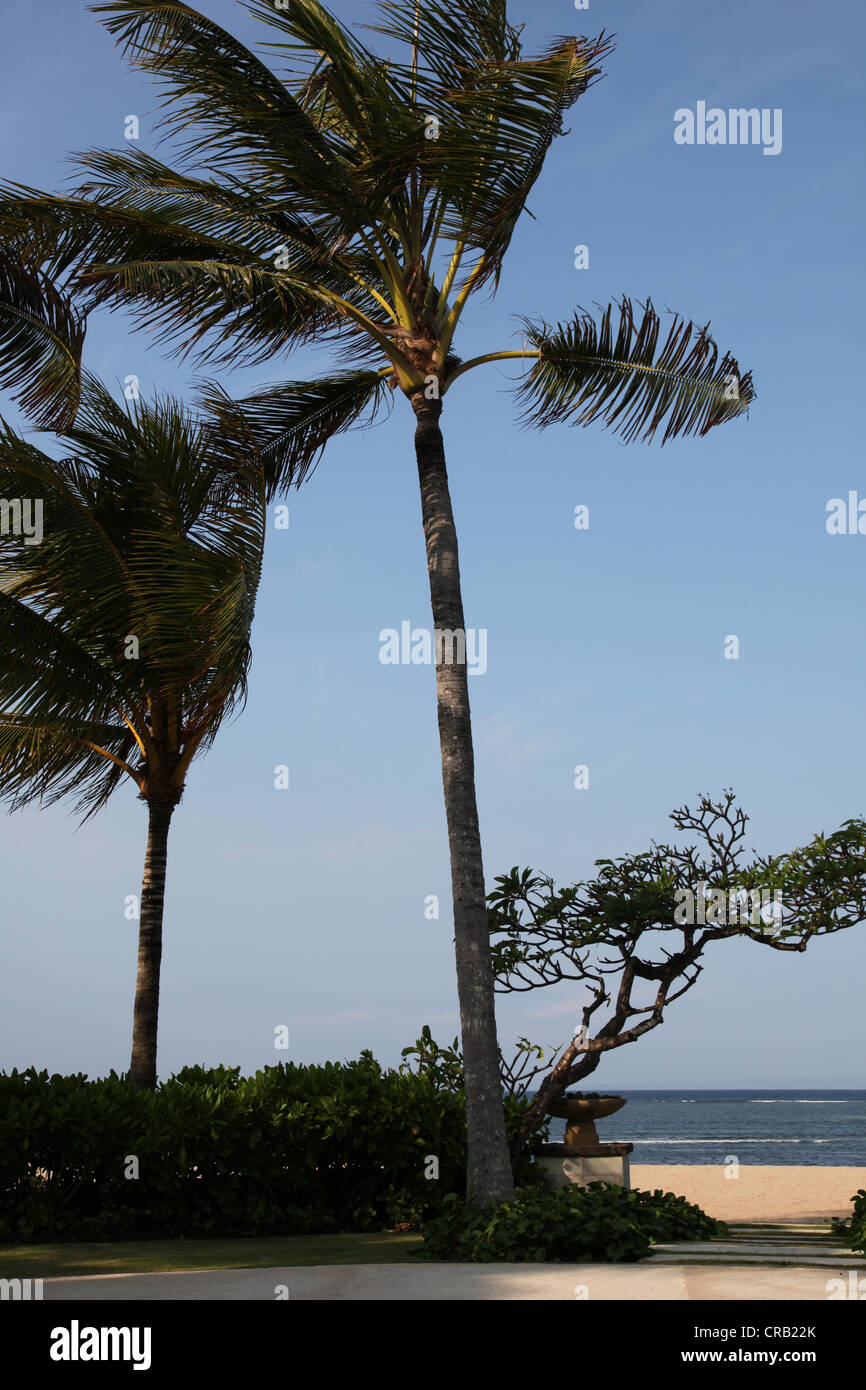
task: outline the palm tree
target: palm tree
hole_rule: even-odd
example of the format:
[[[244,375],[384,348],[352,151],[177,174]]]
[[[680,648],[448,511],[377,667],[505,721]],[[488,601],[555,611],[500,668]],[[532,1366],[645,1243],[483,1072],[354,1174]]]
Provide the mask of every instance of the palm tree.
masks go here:
[[[97,380],[85,375],[77,421],[59,436],[69,455],[56,462],[0,419],[0,496],[30,499],[29,536],[14,526],[0,540],[0,794],[15,808],[34,802],[50,804],[73,793],[84,820],[103,807],[117,787],[131,778],[148,809],[148,832],[140,905],[138,960],[129,1080],[139,1089],[156,1085],[157,1027],[168,831],[194,755],[211,745],[223,720],[245,695],[254,605],[260,576],[265,528],[264,480],[260,467],[228,468],[211,420],[195,420],[184,407],[168,398],[123,410]]]
[[[468,371],[498,359],[520,359],[529,369],[515,386],[525,419],[539,426],[599,421],[628,440],[702,433],[745,410],[754,393],[733,357],[720,354],[708,331],[674,316],[666,335],[650,301],[637,314],[628,298],[595,318],[581,310],[554,326],[525,319],[522,349],[496,349],[462,363],[455,353],[456,332],[471,295],[496,288],[511,237],[566,112],[599,76],[611,38],[560,38],[536,57],[526,54],[503,0],[442,0],[437,5],[381,0],[378,30],[403,57],[382,58],[346,30],[317,0],[242,0],[246,9],[277,32],[270,48],[280,75],[219,26],[179,0],[107,0],[93,6],[128,56],[162,82],[167,130],[187,133],[174,168],[143,152],[91,152],[80,160],[85,175],[74,196],[60,198],[9,185],[1,220],[23,259],[64,278],[90,307],[128,305],[140,324],[202,360],[260,364],[309,341],[334,347],[336,362],[320,380],[276,385],[236,405],[212,399],[237,432],[245,426],[273,454],[270,487],[300,486],[330,438],[381,407],[398,388],[412,407],[434,629],[465,632],[457,543],[440,422],[444,397]],[[484,1207],[514,1192],[503,1119],[466,667],[439,658],[436,670],[438,717],[451,865],[459,1002],[466,1073],[468,1144],[467,1201]]]

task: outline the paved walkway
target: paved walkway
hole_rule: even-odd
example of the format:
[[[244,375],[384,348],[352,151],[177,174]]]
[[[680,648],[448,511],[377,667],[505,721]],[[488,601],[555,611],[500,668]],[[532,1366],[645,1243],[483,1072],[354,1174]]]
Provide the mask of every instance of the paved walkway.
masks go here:
[[[290,1300],[365,1301],[616,1300],[795,1300],[826,1301],[839,1286],[828,1281],[858,1279],[857,1273],[847,1274],[841,1261],[838,1268],[764,1267],[724,1264],[656,1264],[651,1260],[633,1264],[518,1265],[510,1264],[345,1265],[48,1279],[43,1283],[45,1300],[139,1300],[274,1301],[284,1285]]]
[[[836,1270],[855,1270],[866,1276],[866,1257],[843,1245],[840,1237],[834,1234],[829,1222],[777,1223],[729,1223],[727,1239],[715,1241],[683,1241],[658,1245],[652,1258],[655,1264],[711,1264],[809,1267]]]

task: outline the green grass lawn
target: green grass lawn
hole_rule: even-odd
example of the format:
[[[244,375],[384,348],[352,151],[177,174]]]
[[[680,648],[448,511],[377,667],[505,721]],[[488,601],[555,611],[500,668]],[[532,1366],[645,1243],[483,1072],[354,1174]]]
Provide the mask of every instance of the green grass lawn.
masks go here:
[[[240,1239],[145,1241],[121,1243],[83,1243],[0,1246],[0,1277],[46,1278],[133,1273],[161,1273],[202,1270],[322,1265],[404,1263],[413,1262],[412,1252],[422,1247],[421,1237],[403,1234],[365,1233]]]

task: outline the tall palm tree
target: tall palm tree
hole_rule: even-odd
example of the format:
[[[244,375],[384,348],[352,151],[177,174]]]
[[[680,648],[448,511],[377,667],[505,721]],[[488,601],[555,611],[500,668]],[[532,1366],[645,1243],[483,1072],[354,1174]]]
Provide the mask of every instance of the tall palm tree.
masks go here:
[[[440,422],[444,397],[470,370],[499,359],[521,360],[529,367],[515,387],[526,420],[537,425],[601,422],[628,440],[702,433],[746,410],[752,382],[701,328],[674,316],[666,335],[650,301],[636,313],[628,298],[595,317],[581,310],[554,326],[525,319],[522,349],[497,348],[463,363],[455,354],[456,332],[471,295],[496,288],[512,235],[566,112],[599,76],[611,39],[560,38],[535,57],[527,54],[501,0],[446,0],[422,6],[412,0],[381,0],[378,30],[393,52],[379,57],[314,0],[241,0],[247,10],[276,31],[269,46],[280,75],[222,28],[179,0],[106,0],[92,6],[130,58],[162,82],[167,130],[187,132],[174,168],[144,152],[93,152],[80,159],[85,176],[73,197],[52,197],[8,185],[0,221],[25,260],[62,276],[93,306],[127,305],[141,323],[202,360],[254,363],[272,360],[307,341],[334,347],[336,363],[321,379],[273,386],[236,406],[214,399],[232,423],[273,444],[272,488],[301,484],[331,437],[382,406],[398,388],[412,408],[434,628],[459,632],[465,629],[457,543]],[[451,864],[457,970],[467,1101],[469,1203],[480,1206],[503,1200],[514,1191],[503,1120],[466,667],[440,658],[436,670],[438,717]]]
[[[254,605],[260,577],[265,527],[265,480],[254,458],[244,470],[228,468],[211,420],[197,420],[170,398],[122,409],[98,381],[85,375],[77,421],[59,436],[68,455],[56,462],[0,419],[0,496],[30,500],[29,533],[9,527],[0,539],[0,792],[14,809],[32,802],[52,803],[72,794],[85,820],[104,806],[116,788],[131,778],[148,810],[148,833],[140,904],[138,958],[129,1080],[140,1089],[156,1084],[157,1028],[168,830],[193,758],[212,743],[223,720],[245,695]]]

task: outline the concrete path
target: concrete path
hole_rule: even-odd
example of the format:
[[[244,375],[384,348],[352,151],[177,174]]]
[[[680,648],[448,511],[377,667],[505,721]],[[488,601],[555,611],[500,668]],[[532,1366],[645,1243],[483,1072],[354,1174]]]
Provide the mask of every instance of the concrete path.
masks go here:
[[[133,1301],[149,1300],[272,1301],[287,1294],[290,1300],[364,1301],[637,1300],[692,1301],[715,1300],[828,1300],[832,1295],[845,1298],[848,1282],[859,1277],[840,1268],[761,1267],[728,1265],[662,1264],[650,1260],[634,1264],[517,1265],[505,1264],[347,1265],[45,1279],[44,1300]]]
[[[681,1241],[658,1245],[651,1259],[658,1264],[711,1264],[814,1267],[835,1270],[854,1270],[866,1275],[866,1257],[843,1245],[841,1239],[832,1232],[829,1222],[809,1223],[729,1223],[727,1238],[717,1241]]]

